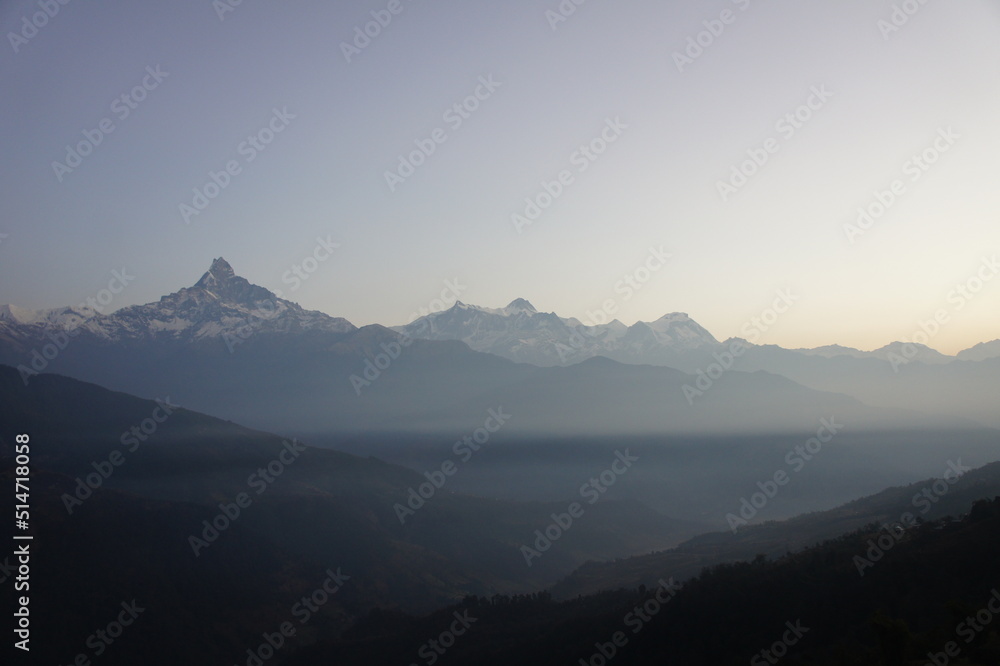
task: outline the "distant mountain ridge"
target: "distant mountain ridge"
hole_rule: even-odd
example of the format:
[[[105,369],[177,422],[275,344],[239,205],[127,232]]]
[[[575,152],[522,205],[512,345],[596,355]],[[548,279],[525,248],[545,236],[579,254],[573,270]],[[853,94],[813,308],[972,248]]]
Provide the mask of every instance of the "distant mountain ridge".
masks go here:
[[[629,326],[617,320],[598,326],[584,325],[579,319],[539,312],[522,298],[503,308],[489,308],[459,303],[446,310],[431,313],[395,330],[417,339],[461,341],[474,349],[518,362],[547,367],[572,366],[596,357],[606,357],[626,364],[670,367],[701,377],[713,375],[724,382],[730,371],[749,372],[763,371],[783,376],[812,389],[849,395],[872,406],[932,413],[952,413],[1000,428],[1000,420],[990,398],[1000,389],[1000,340],[981,344],[950,357],[922,344],[896,341],[870,352],[839,345],[829,345],[812,349],[790,349],[734,337],[721,342],[686,313],[670,313],[653,322],[638,322]]]
[[[850,416],[855,426],[912,427],[930,420],[950,426],[967,419],[1000,427],[993,397],[1000,388],[1000,358],[939,363],[935,352],[918,350],[913,362],[897,367],[876,355],[816,355],[735,340],[720,342],[684,312],[626,326],[618,321],[587,327],[578,320],[539,311],[523,298],[495,310],[460,303],[395,330],[376,325],[357,328],[347,320],[304,308],[242,278],[220,257],[197,282],[150,303],[125,307],[106,315],[84,306],[38,311],[0,305],[0,361],[19,369],[25,382],[41,372],[59,373],[144,397],[171,395],[182,404],[263,429],[305,433],[381,430],[429,432],[474,427],[484,409],[504,405],[520,409],[509,431],[602,433],[763,431],[782,432],[810,427],[821,416]]]
[[[628,327],[617,319],[602,325],[587,325],[575,318],[564,318],[552,313],[540,313],[527,299],[517,298],[504,308],[490,308],[457,302],[449,309],[425,315],[407,325],[392,327],[396,331],[418,338],[434,340],[456,340],[466,343],[474,350],[495,354],[516,362],[525,362],[543,366],[569,365],[597,356],[604,356],[625,362],[667,365],[671,354],[695,350],[700,351],[719,349],[722,344],[685,313],[668,314],[654,322],[640,322]]]
[[[416,339],[465,342],[471,349],[538,366],[571,365],[595,356],[605,356],[624,363],[664,365],[690,371],[698,367],[715,352],[725,350],[735,338],[721,342],[686,313],[673,312],[651,322],[637,322],[630,326],[616,319],[602,325],[588,325],[573,317],[562,317],[553,312],[540,312],[525,298],[516,298],[505,307],[493,308],[456,302],[452,307],[423,316],[405,325],[388,327]],[[219,256],[195,284],[159,298],[158,302],[125,307],[106,315],[87,305],[33,311],[13,304],[0,304],[0,335],[16,341],[19,333],[37,327],[34,332],[78,329],[107,340],[171,339],[185,342],[218,337],[233,338],[249,326],[256,333],[285,334],[315,330],[342,335],[359,329],[346,319],[307,309],[237,275],[230,264]],[[927,364],[943,364],[958,360],[974,362],[1000,357],[1000,339],[978,344],[950,357],[922,344],[894,342],[869,352],[834,344],[816,348],[787,350],[804,356],[866,358],[888,361],[894,356]],[[748,349],[757,346],[741,339]]]
[[[450,308],[425,315],[405,325],[390,327],[396,331],[421,339],[462,341],[475,350],[495,354],[511,360],[545,366],[574,364],[594,356],[605,356],[625,363],[659,365],[689,369],[704,361],[706,355],[724,350],[735,339],[747,347],[755,347],[748,341],[735,338],[722,342],[685,312],[669,313],[652,322],[638,322],[629,326],[616,319],[602,325],[588,325],[575,318],[540,312],[525,298],[517,298],[504,308],[493,308],[457,302]],[[1000,357],[1000,340],[978,344],[950,357],[922,344],[897,341],[870,352],[835,344],[811,349],[805,348],[790,350],[807,356],[869,358],[891,362],[893,358],[932,364],[948,363],[956,360],[977,361]]]
[[[962,351],[958,353],[956,358],[969,361],[980,361],[1000,357],[1000,339],[987,342],[980,343],[968,349]]]

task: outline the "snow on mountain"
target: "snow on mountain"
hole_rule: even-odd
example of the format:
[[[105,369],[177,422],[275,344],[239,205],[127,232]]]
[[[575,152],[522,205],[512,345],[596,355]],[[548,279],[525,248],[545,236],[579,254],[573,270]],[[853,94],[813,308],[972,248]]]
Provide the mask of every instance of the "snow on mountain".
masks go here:
[[[188,342],[245,339],[251,335],[294,336],[317,333],[341,335],[359,330],[347,320],[308,310],[238,276],[228,262],[218,257],[194,285],[164,296],[157,302],[126,307],[107,315],[86,307],[67,307],[36,311],[12,305],[0,305],[0,339],[25,353],[57,331],[79,330],[96,339],[106,341],[165,341]],[[731,342],[721,343],[686,313],[672,313],[650,322],[637,322],[629,327],[616,319],[601,325],[586,325],[576,318],[565,318],[551,312],[540,312],[528,301],[519,297],[504,307],[492,308],[456,302],[451,308],[429,314],[393,329],[419,339],[463,342],[474,350],[494,354],[514,361],[543,366],[572,365],[601,355],[623,363],[667,366],[693,372],[714,361],[713,353],[725,351]],[[926,364],[944,364],[956,360],[927,347],[896,342],[871,352],[833,345],[811,349],[784,350],[778,347],[745,345],[756,350],[740,360],[741,368],[788,369],[808,357],[820,357],[835,363],[846,357],[890,362],[895,357]],[[962,351],[957,358],[971,362],[1000,356],[1000,339]]]
[[[24,324],[35,324],[40,323],[45,319],[47,311],[39,311],[31,310],[8,304],[0,304],[0,320],[3,320],[15,323]]]
[[[0,306],[0,326],[6,326],[9,336],[38,337],[54,330],[72,330],[79,328],[97,338],[111,341],[161,339],[165,338],[193,341],[229,336],[246,337],[248,333],[292,333],[310,331],[344,333],[357,330],[350,322],[315,311],[307,311],[297,304],[280,298],[270,291],[236,275],[230,264],[219,257],[195,285],[162,297],[158,302],[126,307],[110,314],[102,314],[86,308],[63,308],[41,311],[33,311],[9,305]]]
[[[99,314],[94,309],[86,307],[67,307],[39,310],[32,310],[9,304],[0,304],[0,321],[13,325],[72,327]]]
[[[572,364],[597,356],[607,356],[624,362],[664,364],[663,356],[718,347],[719,343],[711,334],[684,313],[673,313],[651,323],[640,322],[630,327],[617,320],[601,325],[587,326],[575,318],[563,318],[553,313],[541,313],[527,300],[519,298],[502,308],[490,308],[457,302],[452,308],[424,316],[407,325],[394,328],[413,337],[436,340],[460,340],[476,350],[496,354],[515,361],[547,366]]]
[[[507,306],[503,308],[492,308],[467,304],[457,300],[452,309],[468,312],[479,312],[493,315],[504,316],[510,316],[520,314],[525,314],[529,315],[538,313],[531,303],[524,299],[518,298],[513,301]],[[440,313],[431,313],[431,315],[440,314]]]
[[[525,299],[519,298],[511,302],[507,307],[503,308],[503,313],[509,315],[522,313],[530,315],[538,312],[531,303]]]
[[[717,346],[719,343],[713,335],[692,319],[685,313],[673,313],[664,316],[653,322],[638,322],[630,328],[642,330],[643,326],[653,332],[654,339],[662,345],[676,349],[699,349]]]
[[[415,338],[462,341],[475,350],[495,354],[515,361],[545,366],[572,365],[596,356],[604,356],[623,363],[667,366],[693,372],[714,361],[712,354],[727,350],[736,339],[721,342],[686,313],[671,313],[651,322],[638,322],[628,327],[617,319],[603,325],[589,326],[574,318],[564,318],[552,313],[538,312],[527,300],[518,298],[504,308],[490,308],[458,302],[450,309],[429,314],[395,330]],[[946,364],[956,360],[924,345],[895,342],[873,351],[864,351],[839,345],[831,345],[809,349],[785,349],[772,345],[759,347],[742,340],[743,348],[754,350],[777,363],[776,353],[783,354],[780,367],[784,368],[797,357],[821,357],[832,361],[840,357],[878,360],[884,362],[917,362],[928,365]],[[967,361],[1000,356],[1000,340],[990,343],[985,343],[963,353]]]

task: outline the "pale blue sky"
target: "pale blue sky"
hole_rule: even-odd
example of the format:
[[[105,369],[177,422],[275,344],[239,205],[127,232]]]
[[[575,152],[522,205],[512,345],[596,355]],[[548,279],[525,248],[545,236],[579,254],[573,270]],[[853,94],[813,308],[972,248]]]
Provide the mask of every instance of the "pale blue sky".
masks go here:
[[[997,184],[1000,137],[1000,11],[993,2],[928,3],[886,40],[876,22],[891,18],[892,1],[587,2],[553,31],[545,14],[559,2],[478,2],[403,0],[391,23],[348,64],[340,45],[390,2],[244,1],[220,21],[211,2],[69,2],[15,53],[9,37],[39,5],[21,0],[0,4],[0,119],[3,123],[0,201],[0,301],[36,308],[76,303],[106,286],[112,270],[126,265],[137,277],[113,307],[148,301],[196,281],[215,256],[225,256],[239,273],[302,304],[361,323],[398,324],[439,295],[449,278],[468,286],[461,300],[496,307],[523,296],[539,308],[581,318],[611,297],[626,324],[684,310],[722,339],[770,304],[779,288],[791,288],[801,300],[761,340],[793,347],[840,343],[869,349],[913,334],[918,320],[944,308],[952,318],[930,345],[951,352],[1000,335],[1000,279],[989,282],[959,311],[950,291],[976,274],[983,258],[1000,252],[1000,189]],[[742,189],[723,203],[716,183],[772,136],[781,147]],[[565,168],[574,180],[536,222],[518,235],[510,218]],[[383,175],[437,127],[448,139],[393,193]],[[232,159],[243,171],[187,226],[178,208]],[[852,245],[842,229],[896,179],[903,181],[903,195]],[[116,128],[60,183],[51,166],[106,117]],[[341,247],[295,292],[281,278],[328,234]],[[673,259],[627,301],[615,284],[662,244]],[[627,124],[620,137],[581,174],[570,158],[580,145],[598,136],[608,117]],[[680,73],[672,55],[727,8],[734,20]],[[915,182],[903,166],[949,126],[960,138]],[[252,163],[238,147],[268,124],[276,107],[297,116]],[[456,129],[442,115],[490,75],[501,85]],[[157,65],[169,75],[122,120],[111,105]],[[775,123],[808,100],[814,85],[834,93],[789,139]]]

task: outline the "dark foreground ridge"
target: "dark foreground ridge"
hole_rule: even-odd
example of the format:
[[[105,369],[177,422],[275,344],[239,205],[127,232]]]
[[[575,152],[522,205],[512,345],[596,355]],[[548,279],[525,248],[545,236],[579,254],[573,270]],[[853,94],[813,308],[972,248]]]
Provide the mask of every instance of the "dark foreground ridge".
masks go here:
[[[80,654],[102,664],[358,664],[581,663],[661,664],[745,663],[763,650],[788,651],[789,664],[901,664],[963,639],[999,584],[995,563],[1000,534],[1000,500],[973,502],[999,494],[998,464],[965,474],[924,522],[897,533],[878,527],[898,514],[918,487],[895,489],[826,514],[751,527],[734,535],[708,534],[674,550],[595,567],[581,564],[669,547],[684,529],[636,502],[603,500],[529,568],[517,546],[567,503],[512,502],[443,493],[402,524],[393,506],[407,501],[407,490],[428,480],[424,475],[379,461],[308,446],[190,411],[170,399],[144,400],[59,376],[41,375],[25,387],[15,369],[0,366],[0,483],[13,486],[15,433],[32,432],[32,575],[33,657],[44,663],[72,663]],[[775,561],[749,554],[756,545],[773,554],[775,544],[808,541],[867,515],[878,522]],[[957,644],[972,663],[997,664],[997,627],[984,616],[970,642]],[[559,588],[602,584],[617,589],[556,601],[546,588],[576,570]],[[2,559],[3,584],[12,585],[15,561]],[[0,507],[12,510],[10,493]],[[958,521],[941,516],[967,514]]]

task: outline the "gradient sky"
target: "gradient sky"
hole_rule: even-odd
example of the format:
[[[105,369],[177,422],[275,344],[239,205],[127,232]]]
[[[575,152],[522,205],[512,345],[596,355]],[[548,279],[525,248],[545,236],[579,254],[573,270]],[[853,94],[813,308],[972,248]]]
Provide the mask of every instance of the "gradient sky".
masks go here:
[[[1000,279],[992,280],[960,310],[948,293],[974,276],[985,258],[1000,253],[1000,10],[994,1],[929,2],[886,39],[876,22],[891,19],[893,2],[868,0],[632,1],[589,0],[553,30],[545,13],[560,3],[401,0],[402,12],[348,64],[340,46],[390,1],[346,2],[244,0],[221,20],[211,2],[71,1],[15,53],[8,35],[39,9],[34,1],[0,3],[0,120],[5,128],[0,139],[0,301],[37,309],[72,304],[98,292],[123,265],[136,277],[111,307],[147,302],[195,282],[217,255],[230,261],[238,273],[303,305],[363,323],[401,324],[433,301],[453,278],[466,286],[460,300],[493,307],[524,296],[539,309],[582,318],[613,298],[625,323],[686,311],[721,339],[739,334],[742,324],[769,306],[779,289],[791,289],[800,301],[760,338],[789,348],[837,343],[869,349],[912,336],[919,321],[944,308],[951,319],[929,344],[948,353],[1000,336]],[[534,224],[518,235],[510,218],[564,168],[575,180]],[[772,136],[781,147],[745,186],[723,203],[716,183]],[[243,169],[205,210],[186,226],[178,208],[232,159]],[[393,193],[383,175],[437,127],[449,138]],[[851,244],[843,229],[897,178],[906,188],[882,218]],[[51,166],[106,117],[116,128],[60,183]],[[294,293],[281,276],[328,236],[341,247]],[[627,301],[614,285],[644,262],[652,245],[673,254],[670,262]],[[599,134],[607,118],[620,118],[628,129],[581,174],[570,155]],[[681,73],[673,56],[727,8],[735,20]],[[237,147],[267,125],[276,107],[297,116],[250,164]],[[502,85],[456,130],[442,116],[490,75]],[[914,183],[903,167],[949,126],[960,138]],[[111,106],[157,65],[170,75],[121,121]],[[788,139],[775,124],[808,100],[814,85],[834,94]]]

